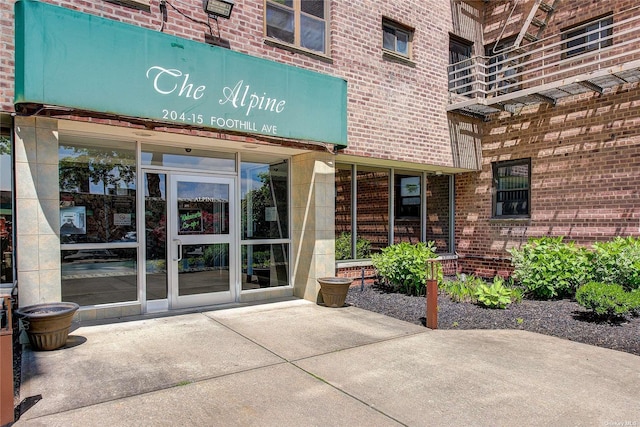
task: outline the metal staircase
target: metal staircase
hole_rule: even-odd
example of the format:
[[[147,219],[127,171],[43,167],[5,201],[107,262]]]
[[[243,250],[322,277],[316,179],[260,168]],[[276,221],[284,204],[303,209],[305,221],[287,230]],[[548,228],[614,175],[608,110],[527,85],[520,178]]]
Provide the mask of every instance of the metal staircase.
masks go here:
[[[527,18],[523,24],[523,26],[514,43],[513,48],[525,48],[526,44],[523,45],[523,42],[533,43],[537,42],[540,38],[559,2],[559,0],[555,0],[551,3],[547,0],[535,0],[534,4]],[[526,49],[521,52],[526,52]]]
[[[449,103],[447,111],[488,119],[495,113],[506,111],[516,115],[525,108],[543,103],[554,105],[560,100],[590,92],[605,94],[615,92],[619,86],[640,83],[640,5],[620,10],[564,32],[543,32],[554,12],[560,7],[561,0],[534,0],[533,6],[518,33],[503,37],[507,27],[513,23],[512,17],[515,10],[521,9],[524,0],[513,0],[513,8],[507,18],[495,45],[482,55],[476,55],[449,66]]]
[[[515,40],[506,41],[503,37],[507,26],[512,15],[519,3],[527,0],[514,0],[511,12],[505,20],[500,34],[495,43],[491,53],[493,57],[491,61],[495,64],[494,69],[489,71],[497,73],[493,78],[504,83],[491,88],[496,91],[488,96],[502,95],[519,89],[517,84],[518,80],[514,75],[518,75],[520,71],[520,65],[528,59],[528,45],[536,43],[541,37],[553,13],[556,9],[560,0],[536,0]]]

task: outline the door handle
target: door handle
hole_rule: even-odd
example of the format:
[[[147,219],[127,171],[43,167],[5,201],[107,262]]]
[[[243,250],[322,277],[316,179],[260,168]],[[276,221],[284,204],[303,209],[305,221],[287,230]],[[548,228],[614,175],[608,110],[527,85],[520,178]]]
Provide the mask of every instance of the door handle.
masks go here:
[[[178,257],[177,259],[173,258],[175,259],[173,260],[178,262],[182,260],[182,241],[179,239],[174,239],[174,241],[177,245],[178,251]]]

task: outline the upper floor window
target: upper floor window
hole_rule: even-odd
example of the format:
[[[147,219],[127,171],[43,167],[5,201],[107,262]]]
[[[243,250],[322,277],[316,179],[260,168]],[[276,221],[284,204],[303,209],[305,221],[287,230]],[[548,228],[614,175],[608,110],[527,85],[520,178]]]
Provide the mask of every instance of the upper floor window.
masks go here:
[[[413,35],[413,30],[409,28],[396,23],[387,19],[383,18],[383,49],[408,58],[411,58],[411,47]]]
[[[531,160],[527,158],[511,161],[493,163],[493,180],[494,184],[493,213],[493,217],[530,217],[530,211],[531,166]]]
[[[520,90],[517,84],[520,80],[518,67],[523,58],[518,58],[518,53],[511,49],[516,39],[512,37],[490,45],[485,47],[485,54],[488,58],[487,65],[488,67],[486,81],[488,83],[487,88],[491,95],[498,95]]]
[[[327,29],[328,1],[324,0],[266,0],[266,36],[278,41],[315,52],[326,54],[328,33]]]
[[[471,58],[472,54],[473,43],[457,37],[451,36],[449,47],[449,90],[458,94],[471,96],[471,74],[473,62]]]
[[[561,38],[566,41],[562,47],[566,57],[578,55],[590,51],[607,47],[612,45],[612,38],[611,40],[612,31],[613,18],[611,15],[599,18],[564,31]]]

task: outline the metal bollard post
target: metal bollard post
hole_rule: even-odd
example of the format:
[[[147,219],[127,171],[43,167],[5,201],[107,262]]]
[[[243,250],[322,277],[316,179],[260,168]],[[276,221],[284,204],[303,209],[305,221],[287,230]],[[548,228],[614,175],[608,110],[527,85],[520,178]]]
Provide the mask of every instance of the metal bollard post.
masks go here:
[[[427,265],[427,275],[426,298],[426,327],[433,329],[437,329],[438,319],[438,290],[437,277],[438,269],[436,260],[428,260]]]
[[[4,426],[14,421],[14,394],[13,355],[13,337],[11,307],[11,297],[5,295],[3,302],[0,330],[0,425]]]

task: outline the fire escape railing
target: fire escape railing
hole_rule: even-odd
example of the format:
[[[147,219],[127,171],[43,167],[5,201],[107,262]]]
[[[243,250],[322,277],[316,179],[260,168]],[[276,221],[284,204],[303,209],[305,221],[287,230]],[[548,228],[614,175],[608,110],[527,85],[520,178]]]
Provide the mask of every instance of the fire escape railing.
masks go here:
[[[604,18],[611,18],[612,23],[571,37],[580,27],[575,27],[561,34],[557,34],[526,45],[505,50],[491,56],[474,56],[449,66],[449,111],[475,104],[490,105],[499,104],[525,96],[538,93],[543,90],[561,86],[573,81],[588,84],[589,78],[634,68],[640,68],[640,5],[627,10]],[[586,23],[584,29],[593,23]]]

